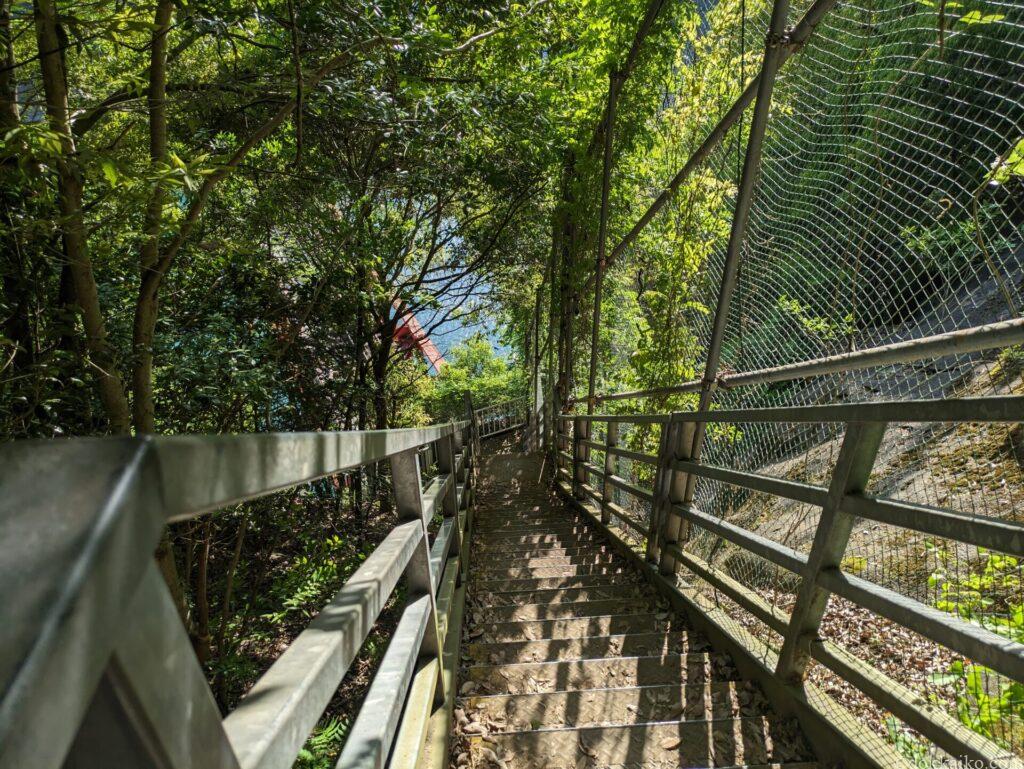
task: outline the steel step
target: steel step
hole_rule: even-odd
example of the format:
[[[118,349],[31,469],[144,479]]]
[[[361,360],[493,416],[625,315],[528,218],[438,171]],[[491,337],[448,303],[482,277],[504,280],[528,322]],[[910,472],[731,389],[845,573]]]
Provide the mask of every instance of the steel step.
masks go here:
[[[553,604],[538,603],[532,604],[482,607],[478,609],[485,622],[525,621],[599,616],[609,614],[651,613],[659,610],[653,599],[636,596],[626,598]]]
[[[631,573],[629,567],[620,562],[602,564],[573,564],[558,566],[540,566],[536,567],[518,566],[509,567],[503,570],[498,569],[474,572],[473,578],[488,580],[506,580],[526,578],[561,577]]]
[[[794,722],[777,720],[757,686],[740,678],[729,656],[713,651],[705,636],[689,627],[685,619],[671,611],[628,559],[621,558],[588,517],[573,511],[553,495],[541,490],[514,465],[510,482],[483,486],[473,524],[466,624],[460,658],[456,723],[460,766],[495,766],[506,769],[676,769],[680,767],[811,769],[810,753]]]
[[[466,655],[473,664],[485,664],[496,665],[529,662],[561,661],[599,658],[603,656],[656,656],[708,651],[711,647],[702,636],[694,631],[651,632],[561,639],[543,639],[531,641],[510,641],[494,643],[470,643],[466,649]]]
[[[466,670],[467,678],[480,684],[486,693],[501,694],[515,694],[546,690],[590,689],[605,686],[634,686],[656,684],[701,684],[714,680],[732,680],[736,678],[735,668],[726,656],[716,653],[692,653],[681,655],[615,657],[586,660],[470,666]]]
[[[753,717],[572,728],[544,729],[491,734],[485,739],[477,737],[469,739],[472,765],[485,765],[486,750],[491,751],[511,769],[576,769],[581,766],[608,767],[765,767],[780,763],[791,769],[796,761],[806,769],[810,754],[795,728],[779,731],[766,717]]]
[[[567,589],[629,584],[639,584],[639,576],[631,573],[621,574],[609,574],[532,578],[497,580],[473,580],[469,585],[470,595],[477,593],[486,593],[495,595],[508,592],[529,592],[548,589]]]
[[[567,543],[578,545],[593,542],[605,542],[592,531],[584,531],[563,537],[549,531],[531,531],[527,533],[502,533],[502,535],[489,535],[486,531],[482,537],[479,530],[473,540],[477,540],[482,544],[507,544],[511,547],[522,545],[561,545]]]
[[[587,520],[579,514],[555,510],[543,511],[527,510],[507,510],[499,513],[479,514],[476,519],[481,525],[488,526],[492,525],[499,526],[507,525],[516,522],[527,524],[548,522],[553,523],[582,523]]]
[[[516,545],[497,547],[490,547],[484,544],[479,547],[479,556],[494,557],[502,557],[515,556],[535,558],[575,556],[612,552],[610,546],[594,541],[590,542],[542,543],[535,545]]]
[[[592,527],[586,523],[560,523],[537,527],[520,525],[495,527],[478,527],[474,521],[474,531],[479,534],[484,534],[490,539],[499,539],[506,536],[526,536],[540,534],[551,534],[563,537],[594,533]]]
[[[486,722],[496,723],[502,731],[524,731],[542,728],[587,726],[685,720],[712,719],[766,715],[767,703],[755,685],[745,681],[733,682],[712,682],[701,685],[662,685],[549,692],[513,695],[469,695],[460,700],[460,705],[466,713],[477,713]]]
[[[500,606],[538,604],[558,604],[593,601],[638,599],[642,597],[654,598],[653,594],[648,591],[643,591],[639,585],[626,583],[578,588],[558,588],[499,593],[494,593],[484,590],[473,591],[472,597],[489,606]]]
[[[520,622],[478,623],[467,633],[467,641],[492,642],[585,637],[618,634],[664,632],[670,628],[683,629],[682,620],[652,613],[644,614],[610,615],[606,616]]]
[[[608,564],[618,560],[618,556],[611,553],[590,554],[569,556],[558,556],[542,558],[522,558],[506,557],[494,559],[478,559],[476,570],[483,573],[498,571],[509,566],[533,568],[545,568],[559,566],[574,566]]]

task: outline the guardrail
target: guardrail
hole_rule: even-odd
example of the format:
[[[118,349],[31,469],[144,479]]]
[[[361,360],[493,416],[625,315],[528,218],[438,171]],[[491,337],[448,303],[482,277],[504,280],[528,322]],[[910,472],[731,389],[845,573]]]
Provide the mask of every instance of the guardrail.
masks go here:
[[[614,518],[643,542],[643,556],[650,574],[669,575],[672,588],[678,592],[675,575],[683,567],[781,637],[781,647],[760,646],[755,655],[781,687],[801,687],[811,659],[816,660],[954,757],[985,761],[988,766],[1024,766],[1023,762],[999,745],[965,726],[959,719],[818,634],[829,596],[834,594],[1017,682],[1024,682],[1024,644],[844,570],[842,563],[856,522],[863,519],[1020,558],[1024,556],[1024,524],[866,494],[882,439],[891,423],[1021,422],[1024,417],[1024,396],[732,410],[645,415],[561,415],[557,421],[556,476],[580,508],[606,529]],[[734,425],[752,423],[837,423],[844,426],[843,439],[826,484],[820,486],[702,462],[691,458],[695,432],[707,424]],[[693,502],[697,479],[797,501],[820,509],[811,549],[806,554],[704,511]],[[797,585],[795,602],[789,613],[684,547],[694,526],[793,574]],[[650,425],[661,431],[657,454],[629,450],[618,445],[622,424]],[[652,488],[641,488],[616,474],[616,456],[652,467]],[[648,525],[612,501],[615,488],[652,507]],[[728,628],[728,620],[719,624],[739,646],[755,644],[752,636]],[[590,462],[590,451],[604,452],[603,466]],[[604,441],[592,440],[597,424],[605,424]],[[615,529],[608,529],[622,547],[630,547]],[[713,615],[705,602],[700,611]]]
[[[780,382],[865,369],[885,365],[910,363],[954,354],[960,355],[1024,343],[1024,318],[1013,318],[1008,320],[893,343],[759,370],[739,372],[723,372],[717,376],[716,385],[727,390],[737,387]],[[632,391],[598,394],[594,398],[598,403],[622,400],[632,400],[699,392],[704,384],[703,379],[694,379],[676,385]]]
[[[522,427],[528,423],[529,419],[530,399],[526,396],[499,403],[482,407],[476,410],[481,439],[495,436]]]
[[[457,654],[445,649],[448,614],[463,566],[462,546],[469,524],[479,443],[479,420],[424,428],[358,432],[84,439],[17,443],[0,446],[0,581],[5,591],[0,637],[0,768],[131,767],[246,769],[285,769],[292,765],[400,579],[406,577],[407,603],[364,703],[349,732],[340,763],[347,767],[416,766],[433,706],[454,694],[450,689]],[[190,519],[235,503],[385,460],[390,463],[397,525],[251,689],[233,712],[222,718],[152,554],[167,523]],[[444,515],[439,531],[431,536],[427,527],[436,512]],[[421,480],[428,463],[434,473],[429,483]],[[452,629],[456,648],[459,621]]]

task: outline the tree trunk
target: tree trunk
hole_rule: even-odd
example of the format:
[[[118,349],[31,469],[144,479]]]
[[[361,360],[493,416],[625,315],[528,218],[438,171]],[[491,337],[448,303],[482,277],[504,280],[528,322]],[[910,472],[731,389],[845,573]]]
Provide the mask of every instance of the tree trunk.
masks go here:
[[[142,432],[153,432],[153,348],[158,310],[158,299],[162,282],[180,251],[195,229],[216,186],[233,172],[251,151],[272,135],[296,109],[296,102],[294,98],[284,103],[274,114],[260,125],[233,153],[228,160],[204,178],[177,231],[163,249],[157,248],[157,256],[151,265],[144,269],[136,305],[132,340],[134,356],[132,383],[137,415],[136,424]],[[391,43],[391,38],[374,38],[359,46],[353,46],[345,52],[332,58],[313,73],[303,87],[307,91],[312,91],[324,77],[350,60],[355,50]],[[166,52],[162,58],[166,64]]]
[[[215,647],[218,658],[222,664],[227,652],[225,642],[227,626],[230,615],[230,609],[236,575],[250,518],[252,507],[248,506],[243,514],[236,536],[232,558],[227,571],[224,593]],[[212,689],[217,693],[219,701],[223,709],[226,703],[225,674],[225,666],[220,663]]]
[[[140,433],[155,433],[155,408],[152,389],[152,349],[146,349],[143,355],[142,344],[152,347],[152,334],[147,341],[141,338],[139,333],[142,329],[155,327],[157,308],[157,282],[149,275],[157,269],[159,258],[159,238],[166,195],[163,183],[157,178],[145,211],[140,259],[142,279],[136,314],[137,320],[133,332],[133,351],[135,358],[133,369],[133,420],[136,431]],[[154,17],[154,29],[150,52],[149,83],[147,98],[149,118],[150,171],[158,174],[166,169],[168,157],[166,87],[168,40],[174,8],[174,0],[159,0]]]
[[[189,618],[183,590],[178,577],[177,567],[171,542],[170,530],[166,527],[156,550],[155,557],[162,575],[171,593],[173,601],[186,628],[189,628]]]
[[[208,575],[212,534],[212,521],[208,518],[204,521],[203,532],[203,543],[197,571],[196,595],[196,625],[193,637],[193,644],[197,657],[201,663],[207,662],[211,657],[211,640],[209,620],[210,618],[208,588]]]
[[[57,15],[53,0],[36,0],[35,19],[37,42],[47,114],[51,130],[60,136],[61,151],[55,163],[58,185],[59,208],[62,219],[62,231],[76,298],[82,317],[90,368],[95,370],[97,389],[112,432],[122,434],[129,432],[131,421],[128,403],[109,343],[88,248],[82,204],[83,194],[83,180],[77,161],[77,149],[71,132],[65,70],[57,27]]]
[[[11,261],[9,267],[3,271],[3,293],[11,314],[4,320],[3,333],[15,344],[10,363],[16,372],[34,363],[35,347],[30,320],[29,308],[31,295],[26,275],[24,255],[17,240],[11,209],[23,207],[22,187],[17,157],[7,157],[0,168],[0,194],[3,205],[3,221],[0,225],[5,233],[2,249]],[[0,133],[6,135],[19,125],[20,118],[13,75],[14,57],[10,26],[10,0],[0,0],[0,106]],[[7,360],[0,360],[0,370],[7,364]]]

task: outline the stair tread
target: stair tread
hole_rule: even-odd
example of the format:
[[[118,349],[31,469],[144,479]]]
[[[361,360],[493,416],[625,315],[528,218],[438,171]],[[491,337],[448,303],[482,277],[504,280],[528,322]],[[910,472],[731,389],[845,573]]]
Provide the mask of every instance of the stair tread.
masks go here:
[[[493,606],[480,610],[485,621],[533,620],[575,618],[613,614],[652,613],[656,609],[653,598],[647,598],[638,596],[586,601],[576,601],[561,603],[542,603]]]
[[[471,661],[481,664],[507,664],[517,662],[538,662],[592,659],[602,653],[613,656],[621,656],[625,653],[632,655],[649,655],[688,651],[706,651],[709,647],[705,639],[692,631],[679,630],[666,633],[662,631],[643,633],[618,634],[561,639],[520,640],[486,643],[470,643],[466,648],[466,653]]]
[[[625,656],[563,661],[510,663],[498,665],[471,665],[464,670],[468,679],[476,682],[488,693],[527,693],[531,691],[593,688],[603,685],[678,684],[716,680],[734,680],[737,674],[729,659],[720,653],[685,653],[653,656]]]
[[[519,546],[508,548],[492,548],[482,544],[479,551],[490,556],[501,555],[528,555],[532,557],[546,557],[555,556],[597,554],[610,552],[607,546],[594,542],[580,544],[576,543],[568,543],[556,545],[549,543],[541,543],[543,547],[531,546]]]
[[[613,614],[575,618],[565,618],[549,620],[532,620],[480,623],[466,635],[471,640],[477,637],[496,638],[511,633],[522,640],[540,640],[546,638],[572,638],[598,635],[609,632],[636,632],[634,628],[648,628],[652,631],[671,625],[671,618],[661,618],[655,613],[639,613],[635,614]],[[562,633],[573,633],[573,635],[562,635]]]
[[[772,765],[797,763],[806,767],[809,754],[802,740],[797,741],[785,733],[773,734],[778,731],[766,717],[750,717],[601,726],[565,727],[488,734],[486,742],[480,737],[470,738],[471,755],[478,758],[486,750],[492,750],[511,769],[575,769],[581,760],[591,760],[584,765],[637,769],[646,766],[733,767],[767,767]]]
[[[486,591],[492,594],[499,594],[509,592],[528,592],[540,589],[567,589],[575,587],[582,587],[599,586],[613,584],[622,584],[622,579],[638,580],[637,576],[627,573],[623,575],[589,575],[554,577],[530,578],[495,580],[473,580],[470,585],[471,592],[480,591]]]
[[[499,593],[483,590],[473,591],[474,596],[486,601],[493,606],[537,604],[561,604],[573,602],[629,598],[638,598],[653,599],[653,595],[641,592],[639,586],[631,584],[616,585],[612,584],[584,587],[556,588],[543,588],[535,590],[508,591]]]
[[[715,681],[703,684],[663,684],[555,691],[518,694],[475,694],[471,692],[460,698],[460,706],[467,712],[477,714],[497,731],[506,732],[531,730],[553,727],[573,727],[706,719],[719,717],[764,715],[768,704],[757,688],[748,682]]]
[[[512,566],[503,570],[495,569],[484,571],[470,572],[473,577],[483,574],[488,576],[492,579],[505,579],[570,576],[580,576],[589,575],[627,573],[629,568],[620,562],[602,564],[578,564],[531,566]]]
[[[757,684],[742,679],[730,657],[714,650],[705,636],[672,611],[629,559],[623,558],[590,519],[523,477],[521,460],[515,460],[513,481],[483,485],[472,529],[470,566],[456,710],[462,765],[497,765],[512,769],[577,769],[582,766],[639,769],[678,767],[813,769],[817,767],[796,723],[776,716]]]

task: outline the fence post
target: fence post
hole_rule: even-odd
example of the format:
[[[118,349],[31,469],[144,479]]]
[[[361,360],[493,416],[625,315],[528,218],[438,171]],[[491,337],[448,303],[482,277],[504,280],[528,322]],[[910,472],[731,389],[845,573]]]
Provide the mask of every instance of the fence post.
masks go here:
[[[552,394],[551,408],[552,414],[552,436],[553,440],[552,453],[552,457],[556,471],[559,468],[557,452],[562,449],[559,437],[562,429],[561,420],[561,401],[556,387],[552,387]]]
[[[556,483],[558,479],[558,473],[561,467],[561,459],[560,455],[562,439],[561,436],[562,427],[561,420],[557,412],[553,410],[553,417],[551,425],[551,438],[548,451],[552,466],[553,478]]]
[[[477,476],[480,456],[480,437],[478,417],[476,412],[473,407],[471,395],[467,392],[465,398],[467,413],[467,418],[469,422],[470,439],[472,447],[472,460],[470,464],[471,472],[474,478]]]
[[[454,453],[459,454],[464,451],[462,428],[458,427],[456,421],[452,419],[453,431],[452,437],[453,439],[453,447]]]
[[[609,506],[613,492],[613,487],[609,479],[615,470],[615,464],[614,455],[609,451],[618,445],[618,423],[610,420],[606,425],[605,455],[604,462],[604,473],[601,498],[601,520],[606,526],[610,524],[610,511]]]
[[[838,568],[845,552],[855,519],[853,515],[840,511],[844,497],[864,491],[867,484],[888,423],[882,422],[848,423],[805,567],[776,668],[776,675],[789,683],[802,681],[808,664],[810,642],[816,638],[830,593],[818,585],[818,577],[824,569]]]
[[[419,520],[422,526],[423,535],[406,568],[408,590],[407,605],[423,596],[429,596],[430,614],[419,655],[436,658],[439,663],[434,702],[439,705],[444,701],[445,694],[444,689],[441,633],[438,628],[428,533],[428,522],[425,517],[417,448],[391,456],[390,462],[397,517],[400,522]]]
[[[696,426],[694,422],[682,421],[683,414],[674,413],[668,423],[664,448],[665,460],[665,482],[664,504],[660,517],[660,537],[658,558],[659,572],[663,575],[675,574],[678,570],[678,563],[674,557],[666,552],[666,545],[678,545],[685,535],[686,529],[684,520],[674,508],[675,504],[683,504],[687,499],[688,474],[674,467],[674,460],[686,460],[690,458]]]
[[[553,429],[551,419],[552,401],[550,395],[550,391],[547,387],[547,380],[548,376],[545,374],[544,392],[543,396],[541,414],[541,442],[543,450],[550,451],[551,442]]]
[[[171,595],[154,562],[144,569],[125,615],[133,618],[117,640],[89,704],[79,723],[79,734],[67,748],[65,759],[59,766],[92,767],[125,766],[140,769],[191,767],[195,769],[235,769],[238,765],[210,687],[196,657]],[[166,717],[178,713],[189,716],[180,720]],[[5,759],[3,766],[28,766],[33,764],[8,763]]]
[[[669,422],[660,424],[659,439],[655,474],[652,486],[653,496],[645,555],[647,561],[656,565],[659,561],[659,550],[663,537],[663,522],[667,513],[670,471],[670,465],[673,455],[668,449],[670,435],[675,428],[674,423],[675,419],[673,414]]]
[[[442,501],[443,514],[445,518],[454,518],[452,538],[448,551],[448,558],[454,557],[461,552],[462,542],[462,532],[459,524],[458,481],[456,474],[455,445],[455,433],[458,429],[452,424],[450,433],[442,437],[435,442],[435,449],[438,473],[449,474],[449,485]]]
[[[583,420],[578,417],[573,420],[572,454],[573,462],[572,489],[574,497],[578,500],[585,498],[581,487],[586,481],[586,476],[584,448],[582,442],[584,435]]]
[[[464,544],[472,538],[473,527],[472,506],[474,502],[475,486],[471,466],[471,462],[474,454],[471,434],[471,422],[463,428],[458,428],[455,433],[457,446],[461,444],[463,455],[463,467],[460,474],[463,485],[463,495],[460,504],[460,516],[464,510],[464,517],[459,519],[460,536],[462,545],[459,582],[463,583],[468,579],[469,571],[469,564],[468,549]],[[462,434],[466,430],[466,437]]]
[[[536,377],[533,396],[533,401],[531,407],[531,418],[532,422],[531,437],[531,449],[534,451],[540,451],[543,444],[543,410],[545,405],[544,394],[544,390],[542,382],[542,375],[539,371]]]

